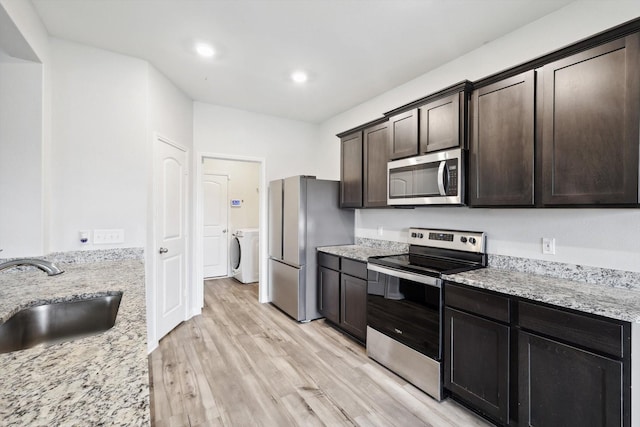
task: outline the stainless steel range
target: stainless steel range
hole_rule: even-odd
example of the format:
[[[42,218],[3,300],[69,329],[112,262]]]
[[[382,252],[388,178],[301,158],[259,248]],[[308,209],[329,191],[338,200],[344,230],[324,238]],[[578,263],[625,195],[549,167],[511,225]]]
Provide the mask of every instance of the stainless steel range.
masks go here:
[[[442,399],[442,357],[443,319],[442,308],[443,298],[442,275],[486,267],[487,261],[485,250],[486,240],[485,233],[479,232],[409,228],[409,254],[369,258],[368,266],[367,327],[367,355],[377,361],[438,400]]]

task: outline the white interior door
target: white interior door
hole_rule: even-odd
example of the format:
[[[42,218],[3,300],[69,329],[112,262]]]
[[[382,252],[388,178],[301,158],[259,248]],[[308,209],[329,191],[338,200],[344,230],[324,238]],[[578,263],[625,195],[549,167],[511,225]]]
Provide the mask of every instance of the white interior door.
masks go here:
[[[204,227],[203,234],[203,270],[205,278],[228,276],[228,219],[228,177],[225,175],[203,174],[203,223]]]
[[[188,171],[187,152],[159,138],[156,139],[155,180],[154,196],[156,217],[155,227],[156,257],[156,327],[158,340],[186,319],[186,291],[187,281],[186,236],[187,220],[186,215]]]

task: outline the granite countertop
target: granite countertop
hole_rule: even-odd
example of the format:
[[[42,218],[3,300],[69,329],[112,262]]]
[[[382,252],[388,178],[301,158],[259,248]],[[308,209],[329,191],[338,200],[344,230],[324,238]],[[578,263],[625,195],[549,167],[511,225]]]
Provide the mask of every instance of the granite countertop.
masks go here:
[[[338,246],[317,247],[317,250],[326,253],[347,258],[366,262],[369,257],[393,255],[406,252],[392,247],[371,247],[360,245],[342,245]]]
[[[503,293],[532,300],[634,323],[640,323],[640,291],[636,289],[628,289],[540,275],[527,273],[517,272],[494,268],[485,268],[456,274],[444,276],[444,279],[471,286]]]
[[[64,274],[50,277],[40,270],[17,271],[13,269],[0,272],[0,324],[22,308],[46,302],[71,300],[103,294],[108,291],[123,291],[123,296],[114,328],[99,334],[55,344],[45,344],[29,349],[0,355],[0,417],[2,426],[99,425],[130,426],[150,425],[148,363],[147,359],[144,266],[141,260],[125,260],[58,265],[65,270]]]

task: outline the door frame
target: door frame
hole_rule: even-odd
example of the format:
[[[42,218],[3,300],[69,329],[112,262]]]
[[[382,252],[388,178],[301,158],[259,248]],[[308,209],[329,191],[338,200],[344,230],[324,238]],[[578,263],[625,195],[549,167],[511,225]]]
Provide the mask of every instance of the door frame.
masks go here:
[[[266,158],[203,152],[198,152],[195,159],[196,171],[194,175],[195,201],[194,207],[195,225],[193,252],[194,290],[193,294],[192,315],[200,314],[204,303],[204,291],[203,284],[204,280],[202,251],[203,247],[203,190],[202,186],[203,168],[203,163],[206,158],[223,160],[253,162],[259,164],[260,168],[259,177],[259,260],[260,264],[259,279],[259,291],[258,300],[262,303],[269,302],[269,297],[267,280],[268,266],[266,255],[268,254],[267,245],[268,234],[267,225],[267,194],[268,188],[266,184]]]
[[[155,249],[159,247],[156,233],[157,217],[155,209],[157,190],[158,169],[156,164],[157,146],[159,142],[165,143],[185,152],[186,165],[184,165],[187,175],[185,181],[187,185],[185,193],[185,206],[186,210],[184,219],[185,235],[185,264],[186,268],[185,275],[185,311],[183,315],[183,320],[190,318],[189,313],[193,311],[191,302],[193,293],[193,277],[189,267],[192,263],[192,244],[191,209],[192,201],[189,179],[191,174],[191,150],[187,147],[172,140],[157,132],[152,132],[150,181],[148,185],[148,198],[147,203],[148,213],[147,234],[145,256],[146,315],[147,319],[147,349],[150,354],[158,345],[160,338],[157,329],[157,271],[158,263]]]

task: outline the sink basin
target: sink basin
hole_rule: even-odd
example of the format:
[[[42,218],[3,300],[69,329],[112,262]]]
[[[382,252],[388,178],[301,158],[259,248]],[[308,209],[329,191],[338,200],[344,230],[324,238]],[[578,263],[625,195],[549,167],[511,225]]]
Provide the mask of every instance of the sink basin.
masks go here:
[[[123,292],[109,292],[104,295],[78,300],[46,304],[30,307],[17,312],[4,323],[0,325],[0,354],[30,348],[42,343],[53,343],[102,332],[112,328],[115,322]]]

